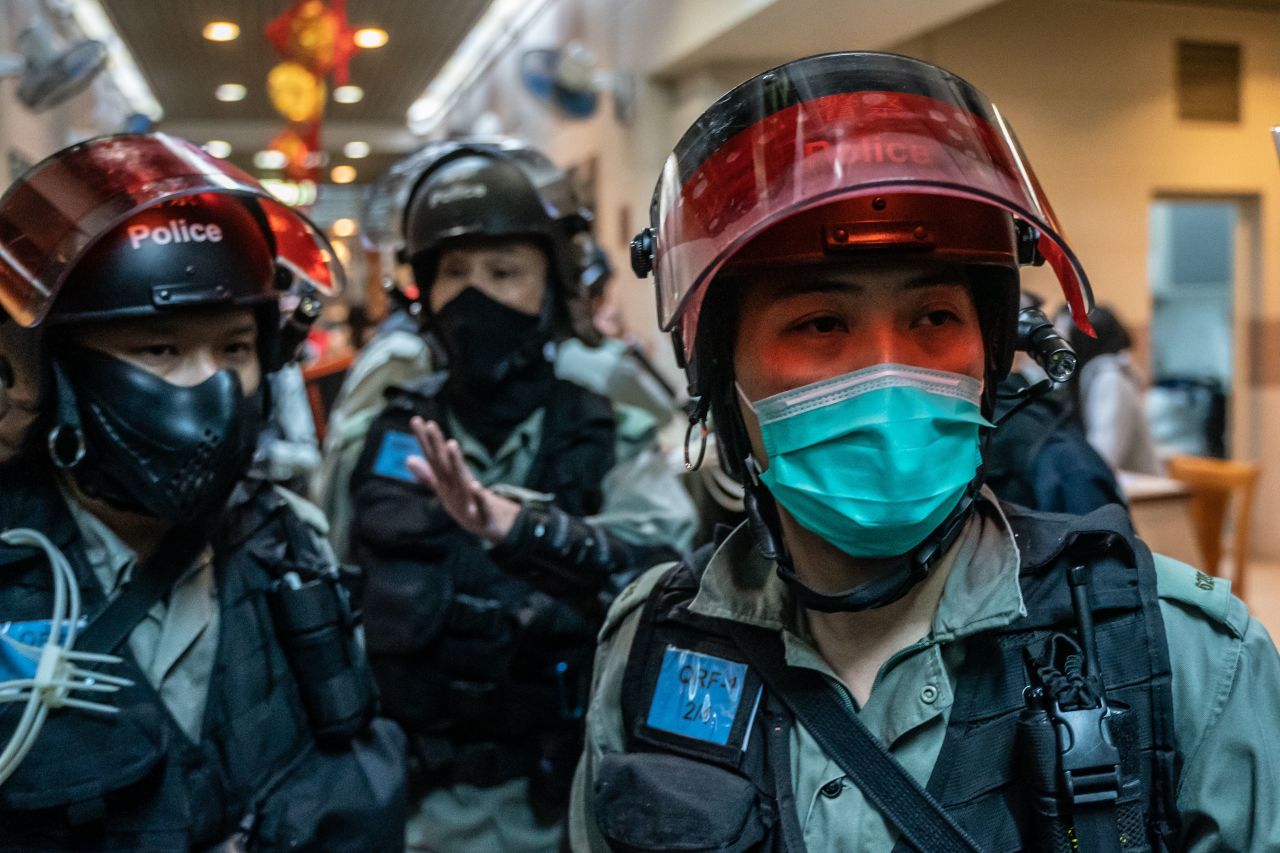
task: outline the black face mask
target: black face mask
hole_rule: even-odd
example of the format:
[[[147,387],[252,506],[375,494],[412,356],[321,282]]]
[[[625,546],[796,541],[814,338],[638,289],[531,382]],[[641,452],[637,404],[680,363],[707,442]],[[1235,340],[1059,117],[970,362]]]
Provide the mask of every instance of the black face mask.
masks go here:
[[[472,384],[495,386],[537,361],[545,361],[542,352],[549,337],[543,332],[541,317],[523,313],[500,303],[473,287],[468,287],[433,315],[431,323],[448,357],[450,378]]]
[[[237,372],[225,368],[196,386],[180,387],[103,352],[70,347],[57,357],[58,423],[50,434],[50,449],[56,464],[69,468],[79,487],[90,497],[101,499],[118,508],[187,524],[218,513],[251,461],[264,409],[263,390],[245,397]]]
[[[449,379],[444,388],[444,395],[453,413],[470,433],[491,449],[500,446],[513,429],[546,403],[554,380],[554,368],[544,353],[549,340],[540,317],[527,315],[499,303],[470,286],[432,317],[434,327],[449,358]]]

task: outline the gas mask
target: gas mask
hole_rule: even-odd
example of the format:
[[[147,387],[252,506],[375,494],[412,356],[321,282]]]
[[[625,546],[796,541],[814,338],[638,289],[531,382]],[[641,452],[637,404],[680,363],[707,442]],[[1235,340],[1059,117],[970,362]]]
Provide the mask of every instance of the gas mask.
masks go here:
[[[105,353],[77,347],[62,348],[55,361],[58,408],[56,424],[49,434],[49,449],[56,465],[68,469],[83,493],[120,509],[150,515],[178,523],[191,523],[220,510],[251,461],[264,409],[264,391],[245,396],[237,372],[225,368],[195,386],[179,386]]]

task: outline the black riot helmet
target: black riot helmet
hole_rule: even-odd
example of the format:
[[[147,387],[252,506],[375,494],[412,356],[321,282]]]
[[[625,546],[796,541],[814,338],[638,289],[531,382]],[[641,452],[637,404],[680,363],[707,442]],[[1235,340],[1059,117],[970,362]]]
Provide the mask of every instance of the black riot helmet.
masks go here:
[[[72,270],[44,320],[48,326],[91,321],[162,315],[183,308],[227,306],[252,307],[278,305],[280,285],[288,286],[289,276],[277,272],[274,243],[264,212],[256,200],[210,192],[165,201],[141,211],[99,238]]]
[[[568,175],[540,153],[519,143],[459,141],[432,145],[427,155],[410,158],[397,178],[400,186],[408,188],[401,211],[399,258],[412,265],[418,286],[424,294],[429,290],[442,249],[455,241],[485,237],[530,238],[542,247],[549,261],[548,301],[541,330],[547,341],[576,337],[591,345],[599,343],[599,333],[593,328],[584,277],[598,278],[600,270],[590,237],[591,215],[583,206]]]
[[[252,178],[185,141],[158,134],[105,137],[65,149],[30,170],[0,198],[0,297],[5,323],[30,333],[4,337],[37,343],[42,387],[35,395],[49,424],[44,445],[32,445],[70,473],[84,493],[122,509],[186,523],[212,517],[247,467],[256,443],[267,385],[248,395],[234,370],[221,370],[195,386],[179,386],[115,356],[79,344],[71,333],[77,326],[153,317],[191,318],[194,312],[243,307],[255,314],[261,370],[268,374],[288,359],[302,327],[317,314],[316,292],[333,290],[343,279],[329,244],[306,219],[269,196]],[[281,301],[295,285],[298,306],[282,324]]]

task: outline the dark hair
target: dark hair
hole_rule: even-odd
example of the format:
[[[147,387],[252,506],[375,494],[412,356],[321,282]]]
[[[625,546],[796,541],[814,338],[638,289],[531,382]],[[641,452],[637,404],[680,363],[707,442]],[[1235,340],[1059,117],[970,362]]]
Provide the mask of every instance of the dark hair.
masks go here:
[[[1090,312],[1089,317],[1097,334],[1096,338],[1089,336],[1074,325],[1070,326],[1069,342],[1077,354],[1079,369],[1083,369],[1087,363],[1098,356],[1118,353],[1129,349],[1132,345],[1131,336],[1113,312],[1107,306],[1097,306]]]

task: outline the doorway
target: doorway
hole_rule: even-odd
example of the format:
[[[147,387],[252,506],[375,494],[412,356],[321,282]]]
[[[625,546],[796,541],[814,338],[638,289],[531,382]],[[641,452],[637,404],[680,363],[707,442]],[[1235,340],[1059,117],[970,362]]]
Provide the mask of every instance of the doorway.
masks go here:
[[[1150,247],[1148,274],[1152,305],[1150,337],[1151,390],[1147,402],[1149,423],[1161,455],[1184,453],[1228,458],[1232,453],[1237,426],[1238,397],[1244,385],[1241,339],[1248,329],[1238,318],[1248,316],[1249,290],[1236,285],[1247,278],[1250,266],[1248,228],[1254,217],[1248,199],[1228,198],[1158,198],[1152,202],[1149,219]],[[1247,311],[1237,311],[1242,297]]]

